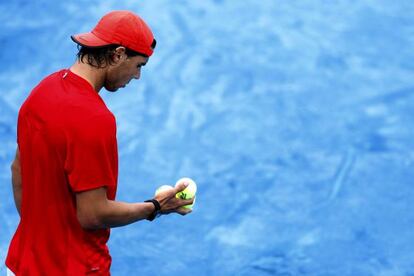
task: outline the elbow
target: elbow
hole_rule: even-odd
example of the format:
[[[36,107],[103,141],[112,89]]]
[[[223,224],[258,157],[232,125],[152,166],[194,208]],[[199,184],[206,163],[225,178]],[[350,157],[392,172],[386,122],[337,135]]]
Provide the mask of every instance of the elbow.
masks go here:
[[[108,228],[106,222],[105,224],[108,211],[107,212],[108,207],[106,195],[106,191],[102,188],[88,191],[80,192],[76,194],[76,213],[78,221],[81,227],[85,229],[99,229]]]
[[[77,213],[77,218],[79,223],[83,229],[88,230],[95,230],[105,228],[101,220],[98,215],[94,214],[87,214],[80,212]]]

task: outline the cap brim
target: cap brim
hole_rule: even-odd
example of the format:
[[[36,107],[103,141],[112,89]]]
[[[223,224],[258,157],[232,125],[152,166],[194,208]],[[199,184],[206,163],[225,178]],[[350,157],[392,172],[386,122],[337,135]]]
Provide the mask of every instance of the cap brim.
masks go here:
[[[83,33],[70,36],[72,37],[70,38],[76,43],[82,46],[94,47],[98,47],[107,45],[111,44],[106,41],[99,38],[97,36],[90,32],[86,33]]]

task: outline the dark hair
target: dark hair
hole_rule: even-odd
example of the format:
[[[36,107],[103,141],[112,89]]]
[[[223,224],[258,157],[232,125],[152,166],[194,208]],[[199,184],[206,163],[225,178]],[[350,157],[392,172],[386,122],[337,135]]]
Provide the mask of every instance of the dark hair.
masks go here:
[[[109,65],[113,64],[112,57],[115,49],[122,45],[113,44],[104,46],[96,47],[91,47],[83,46],[78,44],[78,53],[76,54],[79,61],[83,63],[84,56],[87,58],[86,63],[94,67],[99,68],[103,68]],[[128,57],[137,56],[141,56],[148,57],[148,55],[134,51],[130,49],[126,48],[125,52]]]

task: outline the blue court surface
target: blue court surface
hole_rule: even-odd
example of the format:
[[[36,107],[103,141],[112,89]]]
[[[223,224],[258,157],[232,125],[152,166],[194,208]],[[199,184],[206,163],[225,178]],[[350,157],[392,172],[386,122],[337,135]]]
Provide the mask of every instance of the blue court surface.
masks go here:
[[[112,275],[414,275],[414,2],[410,0],[392,1],[381,0],[339,1],[226,0],[184,1],[114,1],[29,1],[1,1],[0,8],[0,58],[0,211],[1,217],[0,258],[3,262],[18,220],[13,201],[10,180],[10,166],[16,145],[16,120],[19,107],[32,88],[45,76],[62,68],[68,68],[75,60],[76,46],[70,39],[71,34],[89,31],[103,14],[114,9],[130,9],[141,15],[152,28],[158,43],[155,53],[143,71],[141,79],[112,94],[103,90],[100,94],[117,118],[120,168],[117,200],[132,202],[151,198],[156,188],[163,184],[174,184],[179,177],[189,176],[198,182],[197,202],[192,214],[186,216],[170,215],[153,222],[144,221],[112,230],[109,246],[113,258]],[[2,264],[0,274],[6,274]]]

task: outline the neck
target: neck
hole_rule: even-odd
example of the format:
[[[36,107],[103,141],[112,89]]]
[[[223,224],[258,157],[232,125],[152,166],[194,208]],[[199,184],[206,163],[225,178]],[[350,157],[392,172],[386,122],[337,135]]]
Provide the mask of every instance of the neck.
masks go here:
[[[70,71],[83,78],[89,82],[97,93],[100,91],[104,84],[104,82],[106,71],[105,69],[99,69],[90,65],[86,63],[83,63],[78,60],[70,67]]]

